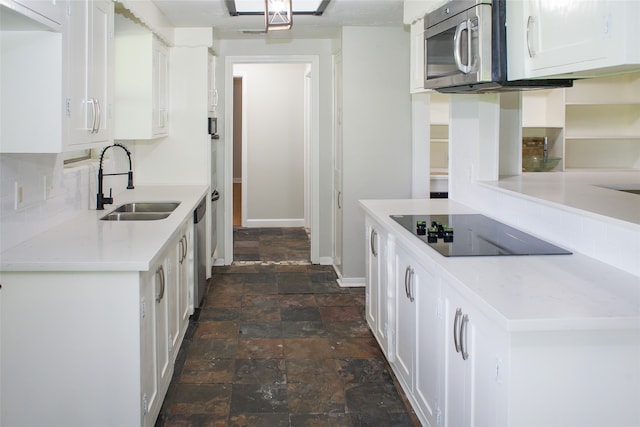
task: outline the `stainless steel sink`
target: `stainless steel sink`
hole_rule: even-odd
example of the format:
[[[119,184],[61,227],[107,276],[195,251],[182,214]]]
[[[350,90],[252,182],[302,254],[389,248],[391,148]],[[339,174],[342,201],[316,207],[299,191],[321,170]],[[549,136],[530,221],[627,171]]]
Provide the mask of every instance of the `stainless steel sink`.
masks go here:
[[[180,204],[180,202],[168,202],[134,202],[121,205],[100,219],[107,221],[153,221],[167,218]]]
[[[167,218],[171,214],[168,212],[112,212],[100,218],[101,220],[110,221],[150,221],[159,220]]]
[[[629,194],[640,195],[640,184],[635,183],[633,184],[625,184],[603,185],[597,185],[600,187],[613,190],[629,193]]]
[[[131,203],[124,204],[120,206],[111,212],[141,212],[145,213],[148,212],[157,213],[172,212],[179,206],[180,202],[135,202]]]

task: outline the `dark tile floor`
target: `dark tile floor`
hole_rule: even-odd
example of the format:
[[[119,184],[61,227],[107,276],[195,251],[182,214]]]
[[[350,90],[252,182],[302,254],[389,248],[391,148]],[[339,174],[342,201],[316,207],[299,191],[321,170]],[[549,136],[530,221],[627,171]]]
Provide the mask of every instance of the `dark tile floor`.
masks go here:
[[[291,426],[419,426],[364,320],[365,291],[361,288],[344,289],[337,286],[335,273],[330,266],[309,265],[309,240],[303,229],[239,229],[235,231],[237,261],[232,266],[216,267],[202,309],[193,317],[178,357],[173,378],[156,426],[251,426],[268,427]]]

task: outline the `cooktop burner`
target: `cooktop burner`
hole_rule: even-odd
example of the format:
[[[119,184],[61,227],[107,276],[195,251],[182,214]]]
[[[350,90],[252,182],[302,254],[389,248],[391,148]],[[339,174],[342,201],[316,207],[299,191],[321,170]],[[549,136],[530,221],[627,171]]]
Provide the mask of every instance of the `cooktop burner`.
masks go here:
[[[443,255],[449,257],[482,256],[513,255],[553,255],[570,254],[572,253],[533,236],[480,214],[456,214],[452,215],[391,215],[391,218]]]

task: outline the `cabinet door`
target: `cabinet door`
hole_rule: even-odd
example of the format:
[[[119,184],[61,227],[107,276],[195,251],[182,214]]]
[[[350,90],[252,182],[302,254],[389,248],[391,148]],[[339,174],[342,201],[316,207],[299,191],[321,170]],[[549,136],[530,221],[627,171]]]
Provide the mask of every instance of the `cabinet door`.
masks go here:
[[[179,291],[180,269],[180,262],[182,259],[183,247],[182,238],[179,241],[175,242],[169,252],[166,262],[166,289],[167,321],[168,329],[167,334],[169,358],[170,363],[172,364],[177,354],[181,335],[180,336],[181,328],[179,302],[180,295]]]
[[[154,87],[152,96],[153,110],[152,115],[153,121],[152,125],[153,129],[153,136],[160,136],[168,134],[168,95],[169,62],[168,49],[161,41],[154,37],[153,42],[153,65],[152,78]]]
[[[215,55],[209,54],[208,59],[208,111],[211,116],[215,117],[216,113],[216,109],[218,102],[218,95],[216,87],[215,71],[216,59]]]
[[[21,4],[40,15],[60,25],[64,22],[64,12],[65,2],[61,0],[13,0],[17,3]]]
[[[442,356],[443,336],[443,321],[441,311],[441,303],[440,286],[438,278],[420,265],[415,265],[414,274],[419,285],[415,290],[416,306],[416,345],[415,386],[414,397],[418,406],[418,411],[429,427],[434,427],[440,424],[441,412],[441,407],[443,403],[443,375],[444,361]]]
[[[162,396],[168,386],[170,379],[171,370],[170,355],[169,322],[169,301],[171,298],[168,288],[170,278],[168,272],[166,260],[158,266],[153,277],[155,310],[156,360],[158,384],[159,389]]]
[[[179,306],[180,320],[182,325],[183,333],[187,328],[190,316],[193,312],[193,298],[194,276],[194,264],[195,260],[194,256],[193,239],[193,221],[188,221],[183,233],[184,237],[184,254],[182,262],[179,267],[180,271],[179,278]]]
[[[111,101],[110,86],[112,67],[113,3],[106,0],[79,0],[70,2],[70,14],[68,43],[69,95],[67,101],[67,116],[69,120],[69,138],[68,149],[72,150],[100,146],[110,141]]]
[[[334,75],[334,148],[333,171],[334,184],[333,191],[333,217],[334,227],[333,232],[334,236],[333,261],[335,267],[340,274],[342,272],[343,230],[343,147],[342,134],[343,130],[342,121],[342,116],[343,112],[342,107],[342,56],[339,54],[334,56],[333,71]]]
[[[171,314],[170,323],[171,327],[170,334],[172,341],[172,359],[176,358],[180,343],[188,325],[190,313],[192,313],[190,301],[190,285],[193,286],[193,252],[192,231],[191,222],[187,222],[182,228],[180,238],[176,244],[172,258],[174,259],[176,271],[172,295],[174,301],[170,301],[170,310]]]
[[[499,402],[499,384],[507,382],[501,370],[502,361],[506,359],[506,344],[505,335],[464,297],[450,285],[443,285],[444,303],[445,347],[444,351],[445,363],[445,378],[443,383],[445,399],[445,426],[455,427],[460,426],[479,426],[483,427],[498,426],[499,411],[506,411],[507,401]]]
[[[416,263],[406,250],[402,246],[397,246],[394,258],[396,309],[395,323],[394,364],[399,379],[405,384],[409,392],[413,394],[414,386],[413,380],[416,339],[416,309],[415,294],[420,285],[420,279],[415,273]]]
[[[390,359],[388,348],[388,339],[387,334],[389,322],[389,305],[392,299],[388,292],[387,263],[387,239],[386,234],[380,226],[367,218],[366,231],[366,282],[366,312],[367,322],[387,358]]]
[[[530,0],[526,1],[514,0],[507,3],[507,21],[511,24],[507,27],[509,68],[508,73],[510,80],[529,77],[539,77],[592,70],[607,67],[624,65],[626,61],[638,61],[638,56],[630,43],[637,37],[631,34],[635,25],[628,23],[633,15],[637,21],[639,8],[635,2],[614,0],[586,1],[575,0],[559,2],[554,0]]]
[[[424,88],[424,57],[425,53],[424,46],[424,19],[420,19],[411,25],[411,31],[410,35],[411,39],[410,66],[410,92],[415,93],[427,91]]]
[[[156,313],[155,290],[155,280],[156,270],[141,274],[140,313],[140,328],[141,346],[140,357],[142,362],[141,365],[141,425],[145,427],[153,426],[155,422],[155,414],[160,408],[161,402],[159,396],[159,389],[157,373],[158,371],[158,363],[156,344],[156,324],[155,317]]]

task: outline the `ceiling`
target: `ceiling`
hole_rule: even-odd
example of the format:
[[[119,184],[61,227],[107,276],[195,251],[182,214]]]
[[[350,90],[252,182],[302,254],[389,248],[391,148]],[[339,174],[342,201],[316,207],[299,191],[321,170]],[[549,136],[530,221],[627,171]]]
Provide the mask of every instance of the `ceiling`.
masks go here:
[[[214,38],[218,39],[257,38],[277,38],[281,39],[300,38],[329,38],[335,36],[341,26],[401,26],[403,15],[403,0],[331,0],[322,16],[304,16],[294,15],[293,20],[293,29],[285,31],[274,31],[264,35],[264,16],[230,16],[224,0],[151,0],[175,27],[214,27]]]

